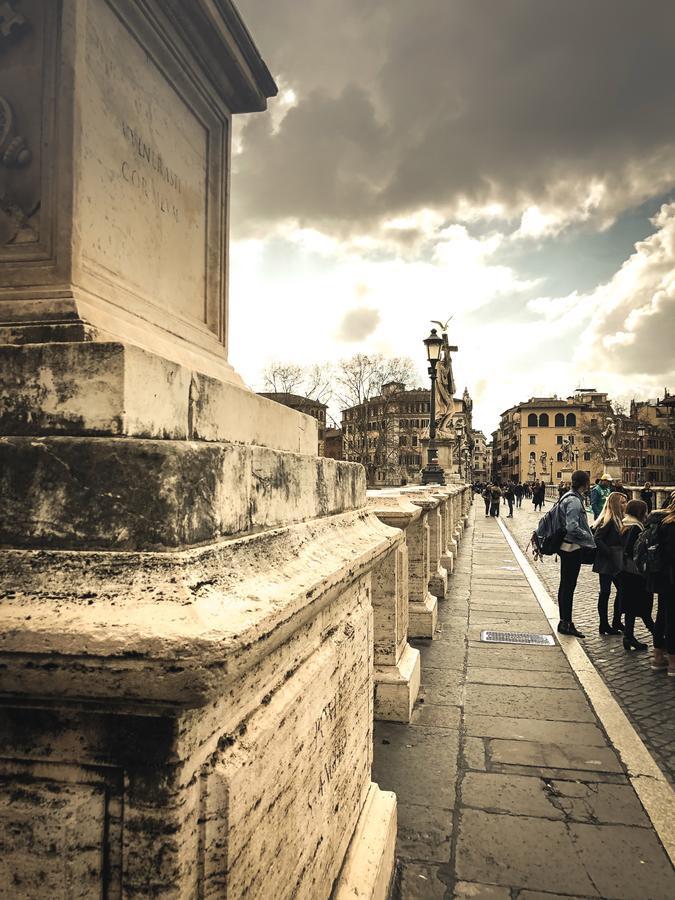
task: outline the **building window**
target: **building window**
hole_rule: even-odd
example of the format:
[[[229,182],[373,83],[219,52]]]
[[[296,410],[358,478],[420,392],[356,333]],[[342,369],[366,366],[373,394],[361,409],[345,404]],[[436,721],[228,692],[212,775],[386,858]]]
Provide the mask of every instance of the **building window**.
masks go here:
[[[536,414],[532,413],[528,415],[528,427],[537,427],[538,423],[537,417]]]
[[[542,413],[539,417],[539,427],[548,427],[549,425],[549,418],[548,414],[544,413]]]
[[[531,445],[535,445],[536,443],[536,435],[530,435],[529,438],[529,444]]]
[[[566,426],[569,427],[576,427],[576,415],[573,413],[568,413],[566,419]]]
[[[565,423],[565,419],[564,414],[560,413],[559,413],[555,415],[555,427],[564,427]]]
[[[562,445],[563,441],[563,436],[561,435],[557,435],[556,437],[556,441],[558,445]]]
[[[589,442],[590,444],[591,440],[590,436],[586,435],[583,438],[583,442],[588,444]]]
[[[584,461],[590,461],[591,459],[591,453],[589,452],[584,452],[583,459],[584,457]]]
[[[558,452],[556,457],[558,462],[562,462],[563,461],[563,457],[561,452]]]

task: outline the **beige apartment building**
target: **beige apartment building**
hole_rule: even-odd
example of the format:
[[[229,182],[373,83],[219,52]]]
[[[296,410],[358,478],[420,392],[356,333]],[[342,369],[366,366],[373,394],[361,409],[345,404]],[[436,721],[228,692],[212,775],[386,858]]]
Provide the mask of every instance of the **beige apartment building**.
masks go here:
[[[579,389],[575,394],[565,399],[556,397],[532,398],[507,410],[501,415],[499,428],[493,434],[493,476],[496,480],[522,482],[537,479],[552,482],[560,481],[565,465],[562,458],[563,441],[568,437],[574,452],[573,467],[588,471],[592,480],[602,474],[603,460],[599,435],[605,418],[613,413],[607,394],[590,389]]]

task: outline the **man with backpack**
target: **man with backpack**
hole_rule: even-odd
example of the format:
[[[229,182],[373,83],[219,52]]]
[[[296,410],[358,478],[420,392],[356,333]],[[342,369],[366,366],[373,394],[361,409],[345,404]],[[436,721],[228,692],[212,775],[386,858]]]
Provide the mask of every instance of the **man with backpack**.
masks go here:
[[[572,620],[573,599],[582,562],[585,556],[591,557],[596,545],[588,523],[585,506],[585,498],[590,486],[590,477],[585,471],[577,470],[572,475],[571,488],[559,501],[560,532],[564,532],[559,554],[560,560],[560,583],[558,593],[558,602],[560,618],[557,631],[562,634],[583,638],[585,635],[577,630]]]

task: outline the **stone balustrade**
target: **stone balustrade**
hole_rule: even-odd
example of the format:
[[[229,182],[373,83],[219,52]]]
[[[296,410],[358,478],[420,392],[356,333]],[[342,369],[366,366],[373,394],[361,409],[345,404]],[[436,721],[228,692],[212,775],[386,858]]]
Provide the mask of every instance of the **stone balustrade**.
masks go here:
[[[438,601],[448,598],[448,580],[453,570],[459,541],[472,500],[471,488],[460,484],[444,486],[414,486],[368,492],[368,508],[384,524],[404,531],[405,541],[386,555],[373,572],[372,585],[374,652],[375,718],[409,722],[420,683],[419,653],[408,644],[408,636],[433,639],[436,627]]]

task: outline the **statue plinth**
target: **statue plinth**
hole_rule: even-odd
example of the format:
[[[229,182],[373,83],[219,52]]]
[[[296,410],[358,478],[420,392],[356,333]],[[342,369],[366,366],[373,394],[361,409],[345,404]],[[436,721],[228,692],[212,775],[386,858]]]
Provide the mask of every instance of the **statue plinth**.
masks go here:
[[[232,1],[23,0],[8,6],[0,36],[1,78],[0,239],[0,649],[0,803],[5,840],[0,895],[71,897],[273,897],[278,900],[355,896],[387,896],[394,865],[395,797],[371,784],[373,647],[371,572],[403,537],[365,511],[365,470],[356,464],[317,459],[317,422],[247,390],[227,360],[227,224],[232,113],[261,110],[277,89]]]
[[[615,458],[611,459],[603,459],[603,474],[608,474],[612,480],[622,480],[623,476],[622,467],[618,459]]]

